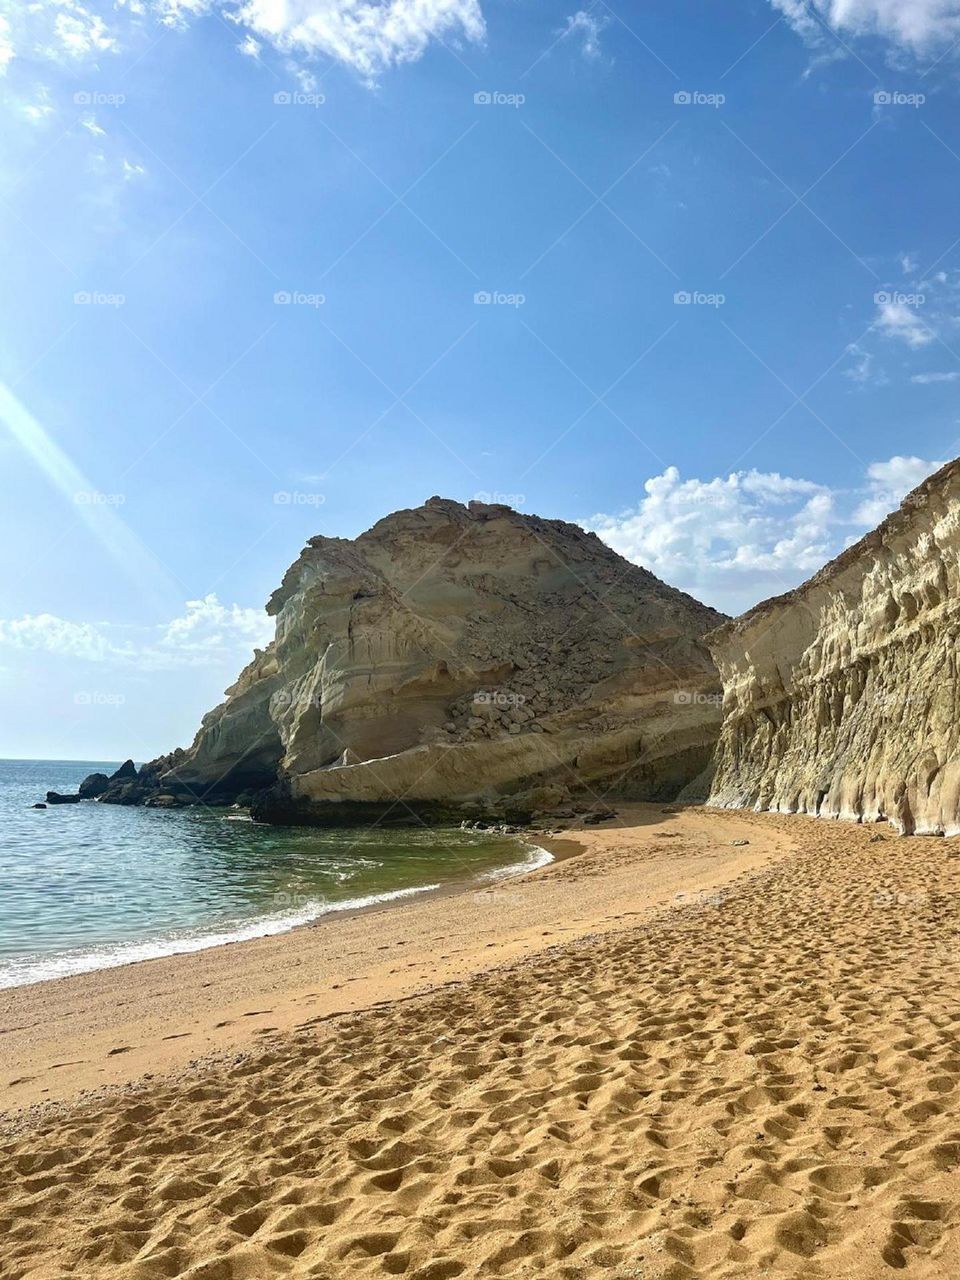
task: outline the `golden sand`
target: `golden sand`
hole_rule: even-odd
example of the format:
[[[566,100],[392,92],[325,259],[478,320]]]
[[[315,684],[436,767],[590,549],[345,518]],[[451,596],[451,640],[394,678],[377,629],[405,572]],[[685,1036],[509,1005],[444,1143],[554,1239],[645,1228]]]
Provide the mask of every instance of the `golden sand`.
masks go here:
[[[407,938],[422,958],[432,929],[448,929],[435,952],[435,989],[413,995],[401,983],[426,985],[431,974],[399,975],[382,1003],[345,1012],[297,1004],[309,987],[324,1000],[315,972],[250,978],[252,989],[274,985],[290,1023],[260,1036],[244,1029],[237,1053],[143,1082],[91,1075],[112,1087],[54,1112],[13,1115],[0,1148],[0,1276],[60,1280],[65,1276],[261,1280],[265,1277],[545,1277],[674,1280],[701,1277],[873,1280],[903,1269],[915,1277],[960,1277],[960,1122],[955,1099],[960,1072],[960,845],[802,818],[689,811],[677,817],[645,809],[629,813],[630,825],[583,835],[584,854],[494,891],[505,900],[494,924],[466,894],[339,922],[327,939],[375,928],[386,946]],[[43,1039],[9,1023],[43,987],[7,993],[0,1028],[19,1036],[18,1061],[54,1082]],[[323,928],[232,949],[236,964],[283,953],[309,968],[303,937],[325,934]],[[166,961],[181,977],[181,1016],[201,1043],[208,1007],[188,979],[206,970]],[[98,977],[115,994],[164,987],[144,964]],[[110,1020],[104,1008],[94,1009],[92,1040],[62,1021],[64,1058],[89,1053]],[[71,978],[42,998],[62,1012],[88,988]],[[166,1014],[159,998],[146,1001],[145,1038],[163,1029]],[[359,944],[353,964],[372,988],[373,957]]]

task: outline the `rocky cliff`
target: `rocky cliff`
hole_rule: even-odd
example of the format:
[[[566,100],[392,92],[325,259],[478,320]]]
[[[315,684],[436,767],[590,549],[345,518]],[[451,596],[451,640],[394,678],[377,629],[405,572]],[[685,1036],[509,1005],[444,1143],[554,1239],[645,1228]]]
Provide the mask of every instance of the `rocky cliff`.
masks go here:
[[[706,637],[722,675],[725,713],[710,803],[726,807],[751,807],[867,821],[887,820],[904,833],[960,833],[960,694],[957,651],[960,613],[960,459],[944,467],[907,496],[899,510],[796,590],[766,602]]]
[[[131,788],[116,798],[160,803],[226,799],[255,790],[254,816],[270,821],[404,820],[465,810],[520,815],[563,802],[570,795],[670,798],[707,766],[720,725],[719,681],[700,636],[723,617],[618,556],[595,536],[567,523],[518,514],[508,507],[432,499],[417,509],[394,513],[354,540],[313,537],[266,606],[276,620],[276,639],[244,669],[223,703],[206,716],[191,748],[143,767],[147,796]]]

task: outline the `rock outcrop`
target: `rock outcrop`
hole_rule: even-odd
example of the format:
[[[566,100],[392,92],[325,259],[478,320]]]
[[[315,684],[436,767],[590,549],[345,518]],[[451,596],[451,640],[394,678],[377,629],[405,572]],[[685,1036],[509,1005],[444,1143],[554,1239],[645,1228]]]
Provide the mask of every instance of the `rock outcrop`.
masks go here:
[[[710,802],[716,805],[868,821],[886,820],[905,833],[955,834],[960,832],[960,693],[957,646],[960,629],[960,460],[948,464],[908,495],[898,511],[796,590],[765,602],[707,636],[724,684],[724,717]]]
[[[81,799],[91,799],[102,795],[110,787],[110,777],[102,772],[96,772],[87,776],[80,784],[77,796]]]
[[[266,606],[276,620],[276,639],[245,668],[221,705],[205,716],[192,747],[144,766],[135,782],[122,783],[117,799],[220,802],[255,792],[253,815],[266,821],[340,822],[462,816],[464,811],[526,815],[569,795],[671,798],[708,764],[720,725],[719,684],[712,660],[699,638],[723,617],[620,557],[597,538],[570,524],[520,514],[507,507],[432,499],[420,508],[394,513],[354,540],[313,537]]]

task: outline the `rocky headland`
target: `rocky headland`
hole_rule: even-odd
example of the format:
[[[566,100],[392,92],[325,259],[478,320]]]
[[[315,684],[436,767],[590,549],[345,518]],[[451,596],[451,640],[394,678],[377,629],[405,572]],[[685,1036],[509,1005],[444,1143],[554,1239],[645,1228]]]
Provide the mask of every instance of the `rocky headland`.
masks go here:
[[[396,511],[353,540],[312,537],[266,605],[276,622],[276,638],[247,665],[221,704],[205,716],[193,744],[133,771],[85,780],[86,793],[104,802],[161,804],[248,802],[261,821],[321,823],[434,820],[491,815],[514,819],[557,810],[577,798],[592,806],[611,797],[670,800],[707,769],[720,726],[720,687],[715,667],[700,637],[724,617],[627,560],[575,525],[518,513],[508,507],[433,498],[417,509]]]
[[[710,804],[892,823],[902,834],[955,834],[960,832],[960,729],[957,644],[960,618],[960,459],[946,465],[907,496],[898,511],[794,591],[767,601],[707,636],[724,685],[724,715]]]

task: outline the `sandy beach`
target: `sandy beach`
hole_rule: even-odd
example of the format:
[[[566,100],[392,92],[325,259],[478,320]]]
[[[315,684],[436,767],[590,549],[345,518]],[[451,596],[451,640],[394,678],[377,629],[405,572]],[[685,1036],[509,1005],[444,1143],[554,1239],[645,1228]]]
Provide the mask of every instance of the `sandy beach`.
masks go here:
[[[762,1276],[870,1280],[902,1268],[921,1278],[960,1275],[955,1225],[960,1177],[960,1125],[952,1113],[960,1066],[959,848],[953,840],[899,839],[886,827],[862,827],[803,818],[633,805],[603,827],[568,833],[564,859],[519,880],[332,920],[293,933],[1,993],[5,1128],[0,1150],[0,1276],[50,1280],[69,1275],[249,1280],[267,1276],[549,1277],[663,1280]]]

